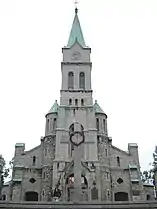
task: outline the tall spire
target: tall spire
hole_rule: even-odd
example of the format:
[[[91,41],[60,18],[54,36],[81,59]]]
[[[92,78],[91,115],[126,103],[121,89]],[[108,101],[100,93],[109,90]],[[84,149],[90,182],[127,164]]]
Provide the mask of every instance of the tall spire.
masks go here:
[[[78,9],[76,5],[75,10],[75,15],[72,27],[69,38],[68,42],[67,47],[71,47],[76,41],[83,47],[87,47],[86,46],[83,35],[80,23],[78,16]]]

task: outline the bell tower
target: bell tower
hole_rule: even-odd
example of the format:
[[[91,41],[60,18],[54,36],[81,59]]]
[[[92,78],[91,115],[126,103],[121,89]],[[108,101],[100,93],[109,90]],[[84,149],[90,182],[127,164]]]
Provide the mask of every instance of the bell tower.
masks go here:
[[[55,103],[46,120],[51,121],[50,116],[51,115],[52,120],[56,119],[55,140],[55,156],[53,160],[53,189],[58,188],[63,191],[62,197],[69,201],[78,199],[82,201],[82,195],[85,200],[91,199],[88,193],[88,187],[92,187],[94,181],[96,181],[96,175],[99,171],[98,151],[97,142],[96,113],[95,106],[93,103],[92,93],[91,76],[92,64],[90,60],[91,49],[86,45],[78,16],[78,9],[75,7],[75,14],[68,42],[66,46],[62,48],[63,58],[61,65],[62,78],[62,82],[60,94],[60,104]],[[76,124],[80,124],[78,128]],[[52,133],[54,129],[51,128]],[[55,111],[55,113],[51,114]]]
[[[62,76],[61,96],[60,103],[61,106],[92,106],[93,104],[92,97],[91,76],[92,63],[90,61],[90,56],[91,50],[90,48],[86,46],[82,31],[79,20],[78,15],[78,10],[76,7],[75,11],[75,15],[68,42],[67,46],[65,46],[62,50],[63,56],[63,60],[61,64]]]

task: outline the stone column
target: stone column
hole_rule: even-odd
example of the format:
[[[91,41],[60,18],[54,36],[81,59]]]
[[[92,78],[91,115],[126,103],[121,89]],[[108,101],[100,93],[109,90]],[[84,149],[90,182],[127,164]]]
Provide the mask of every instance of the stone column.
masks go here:
[[[79,145],[80,146],[75,146],[74,151],[74,201],[78,202],[81,201],[81,195],[82,191],[81,184],[81,146]],[[74,131],[81,131],[81,129],[80,124],[75,123],[74,127]],[[81,138],[81,135],[77,134],[73,137],[77,138],[74,140],[79,141],[83,140],[78,138]]]
[[[79,123],[75,123],[74,126],[74,134],[72,135],[71,142],[75,145],[74,152],[74,202],[78,202],[81,201],[82,192],[81,183],[81,153],[82,155],[81,150],[81,146],[80,146],[83,141],[83,138],[81,134],[80,135],[81,131],[81,125]]]
[[[81,154],[80,145],[79,147],[75,147],[74,162],[74,201],[81,201],[81,195],[82,191],[81,186]]]

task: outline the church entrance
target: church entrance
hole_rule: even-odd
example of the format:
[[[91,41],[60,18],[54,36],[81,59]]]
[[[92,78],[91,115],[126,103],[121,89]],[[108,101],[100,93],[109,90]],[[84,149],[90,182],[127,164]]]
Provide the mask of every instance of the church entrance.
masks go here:
[[[66,182],[66,186],[67,196],[66,194],[67,198],[67,201],[73,201],[74,199],[74,174],[72,174],[67,178]],[[86,177],[82,175],[82,191],[81,200],[84,201],[88,201],[88,183]]]
[[[38,193],[36,192],[26,192],[25,195],[25,201],[38,201]]]
[[[117,192],[119,193],[115,193],[115,201],[128,201],[128,193],[122,192]]]

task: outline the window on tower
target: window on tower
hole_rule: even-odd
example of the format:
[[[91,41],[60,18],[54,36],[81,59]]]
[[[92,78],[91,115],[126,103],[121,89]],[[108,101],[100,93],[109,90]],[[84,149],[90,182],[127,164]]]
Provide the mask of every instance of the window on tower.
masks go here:
[[[73,72],[69,72],[68,77],[68,89],[73,89],[74,87],[74,76]]]
[[[103,128],[105,133],[106,126],[106,124],[105,126],[106,122],[104,118],[103,121]]]
[[[97,118],[96,121],[96,127],[99,132],[99,118]]]
[[[48,118],[47,120],[47,126],[46,127],[48,133],[49,131],[49,122],[50,122]]]
[[[81,99],[81,106],[84,106],[84,99]]]
[[[78,106],[78,99],[75,99],[75,106]]]
[[[57,124],[57,120],[58,119],[54,118],[53,125],[53,130],[56,130]]]
[[[79,76],[79,88],[84,89],[85,89],[85,76],[84,72],[81,72]]]
[[[69,105],[72,105],[72,99],[69,99]]]

